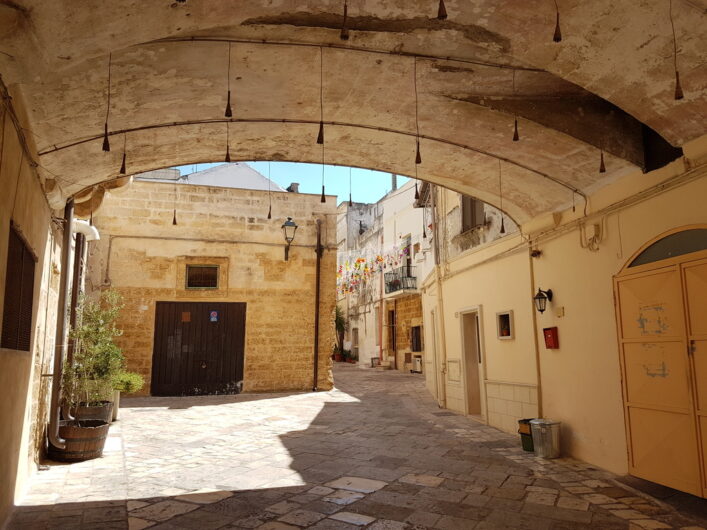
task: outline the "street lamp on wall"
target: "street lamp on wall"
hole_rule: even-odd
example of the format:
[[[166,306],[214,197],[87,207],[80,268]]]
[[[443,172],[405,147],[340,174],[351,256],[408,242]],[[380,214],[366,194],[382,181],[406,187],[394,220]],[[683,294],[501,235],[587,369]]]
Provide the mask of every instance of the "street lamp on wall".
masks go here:
[[[548,301],[552,301],[553,293],[551,289],[545,291],[539,288],[537,294],[533,298],[536,309],[542,314],[546,310],[546,306]]]
[[[292,242],[294,240],[296,231],[298,226],[289,216],[282,226],[283,235],[286,242],[285,253],[285,261],[288,261],[289,257],[289,249]]]

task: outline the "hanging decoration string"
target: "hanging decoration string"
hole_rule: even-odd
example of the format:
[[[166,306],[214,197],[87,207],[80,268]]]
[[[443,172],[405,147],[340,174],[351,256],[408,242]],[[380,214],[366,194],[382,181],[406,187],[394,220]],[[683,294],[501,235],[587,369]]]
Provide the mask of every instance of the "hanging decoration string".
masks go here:
[[[176,211],[176,207],[178,200],[178,179],[175,179],[174,192],[174,202],[173,207],[174,205],[173,216],[172,225],[177,225]]]
[[[230,121],[229,121],[227,122],[226,123],[226,152],[224,160],[227,164],[231,162],[230,151]]]
[[[517,113],[514,113],[514,132],[512,140],[515,142],[519,141],[518,122]],[[516,94],[516,86],[515,82],[516,76],[516,69],[512,69],[512,92],[514,99]]]
[[[674,100],[682,100],[684,96],[680,81],[680,80],[677,62],[677,43],[675,27],[673,19],[672,6],[672,0],[669,0],[669,16],[672,30],[673,40],[673,53],[674,59],[675,81],[675,87]]]
[[[341,31],[340,34],[340,40],[349,40],[349,31],[347,26],[348,8],[347,4],[347,0],[344,0],[343,18]]]
[[[112,57],[112,53],[109,53],[107,88],[108,86],[107,97],[107,102],[106,115],[104,125],[104,135],[102,149],[105,153],[110,151],[110,145],[108,135],[108,121],[110,112],[111,102],[111,75]]]
[[[325,174],[325,152],[323,142],[322,145],[322,160],[321,164],[322,172],[322,192],[320,201],[321,203],[325,203],[326,202],[325,191],[325,184],[324,180]]]
[[[124,175],[126,174],[126,154],[127,134],[125,133],[123,134],[124,138],[124,142],[122,160],[121,166],[119,172],[119,174]]]
[[[560,26],[560,20],[559,7],[557,1],[558,0],[554,0],[555,5],[556,9],[556,24],[554,33],[553,37],[553,41],[557,43],[561,41],[562,40],[562,36]]]
[[[228,55],[227,78],[227,101],[225,111],[225,118],[232,118],[231,97],[231,91],[230,87],[231,75],[231,41],[228,44]]]
[[[439,20],[443,20],[447,19],[447,14],[446,7],[444,1],[445,0],[439,0],[437,19]]]
[[[417,82],[417,57],[413,57],[413,75],[414,85],[415,107],[415,115],[416,137],[416,155],[415,164],[421,164],[422,162],[420,150],[419,125],[418,97]]]
[[[349,207],[353,207],[352,196],[352,169],[349,165]]]
[[[271,163],[272,162],[268,161],[268,194],[269,208],[267,216],[267,220],[272,218],[272,210],[271,189]]]
[[[500,234],[505,234],[506,230],[505,229],[504,219],[503,206],[503,201],[502,178],[502,164],[500,159],[498,160],[499,170],[499,187],[500,205],[501,223],[500,230]]]
[[[323,112],[323,49],[320,45],[319,51],[320,49],[320,122],[319,131],[317,139],[317,144],[324,145],[324,135]]]

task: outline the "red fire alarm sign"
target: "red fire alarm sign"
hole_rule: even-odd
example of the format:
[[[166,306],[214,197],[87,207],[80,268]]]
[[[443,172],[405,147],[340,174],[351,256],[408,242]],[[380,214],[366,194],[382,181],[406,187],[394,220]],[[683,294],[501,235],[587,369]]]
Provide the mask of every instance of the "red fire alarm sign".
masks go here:
[[[551,327],[549,328],[544,328],[543,330],[545,342],[546,349],[559,349],[558,327]]]

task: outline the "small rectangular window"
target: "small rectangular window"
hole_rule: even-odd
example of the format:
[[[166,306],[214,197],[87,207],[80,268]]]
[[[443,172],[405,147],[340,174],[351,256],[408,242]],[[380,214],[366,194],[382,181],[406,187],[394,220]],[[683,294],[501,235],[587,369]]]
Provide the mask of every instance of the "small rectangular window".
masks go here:
[[[513,310],[508,311],[500,312],[496,314],[497,322],[497,335],[499,339],[504,340],[514,339],[513,318]]]
[[[29,351],[31,342],[33,309],[33,295],[35,268],[35,259],[30,250],[15,229],[11,227],[9,237],[2,328],[2,337],[0,343],[0,347],[14,350]]]
[[[483,201],[464,195],[461,196],[462,215],[462,224],[461,231],[464,232],[485,224],[484,204]]]
[[[187,265],[186,270],[186,289],[218,289],[219,266],[203,265]]]
[[[421,326],[413,326],[411,329],[411,350],[414,352],[419,352],[423,351],[422,343],[422,339]]]

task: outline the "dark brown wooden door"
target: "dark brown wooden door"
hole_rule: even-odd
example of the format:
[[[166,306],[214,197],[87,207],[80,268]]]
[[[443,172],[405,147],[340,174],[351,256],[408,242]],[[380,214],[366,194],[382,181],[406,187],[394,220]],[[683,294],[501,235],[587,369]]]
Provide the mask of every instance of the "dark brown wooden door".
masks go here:
[[[241,392],[243,377],[246,303],[176,302],[157,302],[151,386],[151,394],[157,396],[173,396],[215,394],[235,394]]]

